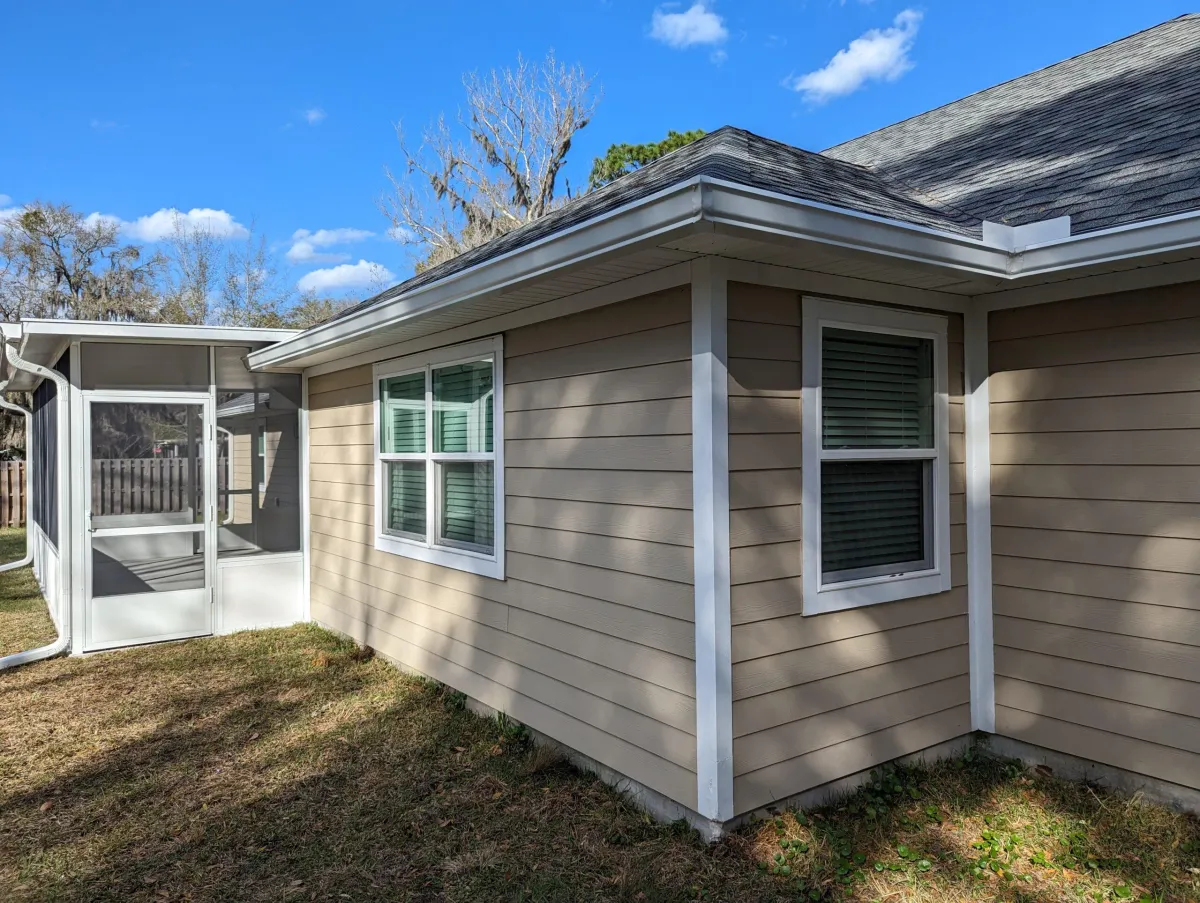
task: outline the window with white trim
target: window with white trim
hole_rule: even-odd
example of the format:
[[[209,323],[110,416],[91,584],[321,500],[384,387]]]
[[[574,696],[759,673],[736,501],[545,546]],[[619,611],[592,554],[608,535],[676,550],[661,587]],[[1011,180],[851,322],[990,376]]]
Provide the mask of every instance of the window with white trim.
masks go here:
[[[502,338],[495,338],[428,352],[374,365],[375,407],[376,549],[499,579],[504,577]]]
[[[942,592],[950,588],[948,453],[947,320],[942,316],[805,297],[803,329],[803,554],[804,614],[817,614]]]

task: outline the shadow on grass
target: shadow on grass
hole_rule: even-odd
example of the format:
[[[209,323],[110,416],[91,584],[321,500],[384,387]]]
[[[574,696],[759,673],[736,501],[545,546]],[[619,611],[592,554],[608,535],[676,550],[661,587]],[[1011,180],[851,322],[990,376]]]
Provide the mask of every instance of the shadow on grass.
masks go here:
[[[408,677],[317,628],[302,627],[45,663],[3,676],[0,700],[0,897],[6,901],[513,900],[799,900],[978,900],[1051,901],[1082,889],[1145,886],[1183,895],[1187,844],[1198,842],[1195,823],[1158,809],[1143,808],[986,760],[880,773],[878,785],[800,819],[791,813],[745,828],[720,844],[705,846],[689,829],[655,824],[601,783],[528,748],[518,730],[463,712],[460,696]],[[1033,882],[973,876],[984,830],[1022,835],[1011,857],[1015,864],[1038,849],[1099,857],[1095,867],[1029,869]]]

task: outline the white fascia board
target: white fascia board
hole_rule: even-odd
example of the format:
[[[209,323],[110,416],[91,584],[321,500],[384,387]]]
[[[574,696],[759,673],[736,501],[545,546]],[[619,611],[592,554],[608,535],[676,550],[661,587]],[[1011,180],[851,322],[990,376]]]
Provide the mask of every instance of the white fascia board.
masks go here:
[[[638,245],[666,241],[671,233],[697,225],[701,218],[701,183],[691,179],[642,200],[587,221],[415,289],[403,295],[314,328],[293,339],[251,354],[249,360],[252,369],[285,367],[300,357],[348,342],[383,327],[390,327],[441,308],[502,291],[513,285],[572,265],[576,265]]]
[[[1003,249],[985,244],[982,240],[941,231],[727,182],[706,180],[713,190],[706,194],[704,221],[737,229],[814,242],[845,249],[873,252],[900,259],[985,276],[1002,278],[1007,275],[1010,255]]]
[[[78,340],[101,339],[132,341],[161,341],[202,343],[279,342],[302,334],[299,330],[281,329],[265,329],[246,327],[219,327],[161,324],[123,323],[91,321],[40,319],[26,319],[22,321],[25,338],[35,335],[68,336]]]
[[[1033,277],[1086,266],[1163,253],[1200,246],[1200,211],[1182,214],[1091,232],[1065,239],[1030,246],[1014,254],[1009,274],[1010,279]]]

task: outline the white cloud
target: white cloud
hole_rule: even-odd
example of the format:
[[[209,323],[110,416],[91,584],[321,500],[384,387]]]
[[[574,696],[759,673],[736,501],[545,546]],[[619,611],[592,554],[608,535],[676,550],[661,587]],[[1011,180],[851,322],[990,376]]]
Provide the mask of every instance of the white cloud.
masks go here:
[[[121,227],[123,224],[119,217],[112,215],[93,212],[84,218],[85,225],[92,228],[102,223],[109,224]]]
[[[327,114],[324,110],[318,107],[308,109],[303,112],[304,118],[309,125],[315,126],[325,119]]]
[[[823,103],[831,99],[853,93],[869,81],[894,81],[914,67],[909,54],[915,40],[923,13],[908,8],[896,16],[891,27],[871,30],[852,40],[846,48],[838,51],[825,67],[801,76],[788,79],[785,84],[793,90],[802,93],[805,99],[813,103]]]
[[[361,259],[355,264],[343,264],[329,268],[315,270],[305,275],[298,281],[297,286],[301,291],[326,292],[336,292],[385,284],[395,280],[395,275],[382,265]]]
[[[92,119],[90,122],[90,126],[93,130],[100,131],[108,130],[116,127],[117,123],[114,121],[108,120]]]
[[[346,228],[322,229],[314,231],[299,229],[294,232],[292,238],[293,243],[286,253],[287,259],[294,263],[309,262],[314,263],[337,262],[349,259],[349,255],[338,253],[321,253],[317,249],[352,243],[373,237],[374,233],[366,230]]]
[[[207,208],[193,208],[185,213],[173,208],[163,208],[154,213],[140,217],[134,221],[121,223],[122,232],[128,237],[147,242],[161,241],[174,233],[177,220],[182,226],[205,230],[218,239],[247,238],[250,231],[226,211]]]
[[[12,204],[12,198],[5,194],[0,193],[0,208],[8,206]]]
[[[728,32],[721,16],[709,9],[705,0],[698,0],[684,12],[667,12],[664,7],[657,8],[652,16],[650,37],[674,48],[681,49],[695,45],[720,44],[728,38]]]

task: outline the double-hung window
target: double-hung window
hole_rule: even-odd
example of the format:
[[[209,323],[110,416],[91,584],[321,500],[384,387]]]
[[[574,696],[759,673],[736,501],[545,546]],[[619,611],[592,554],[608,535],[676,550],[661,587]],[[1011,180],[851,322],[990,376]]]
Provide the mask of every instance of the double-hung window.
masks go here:
[[[950,589],[946,317],[805,297],[803,329],[803,556],[804,614],[816,614],[941,592]]]
[[[502,339],[496,338],[427,352],[374,366],[375,422],[376,549],[500,579],[504,578]]]

